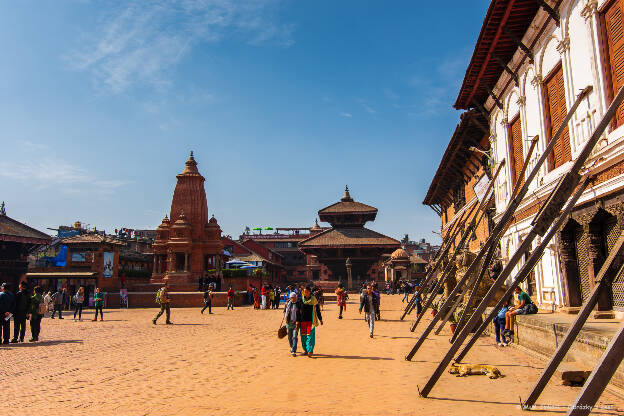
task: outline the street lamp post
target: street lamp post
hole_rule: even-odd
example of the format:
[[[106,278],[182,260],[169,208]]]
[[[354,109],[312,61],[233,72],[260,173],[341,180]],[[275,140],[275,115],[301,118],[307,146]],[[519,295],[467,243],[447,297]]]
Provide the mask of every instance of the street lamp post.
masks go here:
[[[347,284],[347,288],[350,289],[352,288],[352,263],[349,257],[346,260],[347,277],[348,279]]]

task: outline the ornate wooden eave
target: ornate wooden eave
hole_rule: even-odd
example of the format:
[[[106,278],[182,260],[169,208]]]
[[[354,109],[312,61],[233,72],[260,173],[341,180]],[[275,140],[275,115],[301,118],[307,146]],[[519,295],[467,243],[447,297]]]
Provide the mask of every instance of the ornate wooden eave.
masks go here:
[[[424,200],[422,204],[431,206],[436,204],[443,207],[452,203],[451,195],[453,188],[471,179],[465,174],[465,170],[475,175],[475,160],[479,164],[479,159],[468,149],[472,146],[479,148],[479,144],[485,135],[481,127],[489,125],[487,118],[478,111],[473,110],[463,113],[444,154]]]

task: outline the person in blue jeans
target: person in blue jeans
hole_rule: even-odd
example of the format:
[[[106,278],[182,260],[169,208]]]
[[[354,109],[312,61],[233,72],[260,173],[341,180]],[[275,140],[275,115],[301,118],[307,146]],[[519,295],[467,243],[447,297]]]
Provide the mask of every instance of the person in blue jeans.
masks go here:
[[[297,336],[301,320],[301,311],[302,303],[298,301],[297,295],[294,291],[290,292],[289,300],[286,304],[284,314],[290,348],[290,352],[293,357],[296,357],[298,339]]]
[[[421,315],[422,310],[421,297],[420,292],[421,292],[420,288],[418,284],[416,284],[414,289],[414,293],[415,299],[412,300],[416,303],[417,316]]]
[[[404,296],[402,300],[402,303],[406,301],[409,303],[410,286],[409,285],[407,282],[405,282],[402,287],[404,294]]]
[[[494,328],[495,330],[496,342],[498,346],[506,346],[508,345],[507,341],[504,336],[505,324],[505,316],[508,311],[509,307],[508,308],[509,299],[503,305],[493,320]]]

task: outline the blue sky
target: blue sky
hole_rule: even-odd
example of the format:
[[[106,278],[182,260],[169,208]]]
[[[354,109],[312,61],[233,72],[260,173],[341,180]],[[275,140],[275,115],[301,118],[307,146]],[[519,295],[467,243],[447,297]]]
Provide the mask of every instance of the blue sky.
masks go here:
[[[460,115],[452,107],[489,3],[485,0],[455,1],[453,5],[415,1],[281,1],[277,0],[93,1],[44,1],[0,2],[0,48],[3,54],[0,78],[0,200],[6,201],[8,215],[43,230],[77,220],[111,231],[115,227],[154,228],[169,210],[177,172],[181,172],[190,150],[194,150],[201,174],[205,176],[209,212],[216,216],[225,234],[238,236],[245,226],[312,226],[317,210],[339,200],[347,183],[354,199],[378,207],[378,219],[368,227],[397,238],[408,232],[413,239],[439,240],[431,231],[439,229],[439,217],[421,203]]]

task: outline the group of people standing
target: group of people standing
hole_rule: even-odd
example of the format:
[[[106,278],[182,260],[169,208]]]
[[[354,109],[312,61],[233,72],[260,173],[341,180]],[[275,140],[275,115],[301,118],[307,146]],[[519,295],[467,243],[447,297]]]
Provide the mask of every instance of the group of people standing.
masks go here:
[[[258,290],[254,285],[250,284],[247,291],[248,299],[248,303],[253,304],[254,309],[279,309],[280,300],[282,292],[281,287],[274,287],[269,284],[262,285],[262,287]]]
[[[52,309],[51,320],[58,313],[59,319],[63,319],[62,310],[65,305],[67,292],[64,288],[57,290],[53,295],[50,291],[44,295],[43,287],[35,286],[31,292],[27,281],[21,281],[18,290],[14,295],[10,289],[10,285],[6,283],[0,284],[0,321],[2,332],[2,343],[4,344],[24,342],[26,329],[26,321],[30,321],[31,335],[30,342],[38,342],[41,330],[41,322],[46,313]],[[82,310],[84,302],[84,288],[80,288],[74,297],[74,319],[81,319]],[[94,294],[95,317],[92,321],[97,321],[97,313],[100,312],[101,321],[103,318],[103,293],[97,287]],[[12,318],[14,329],[12,339],[10,339],[10,324]]]

